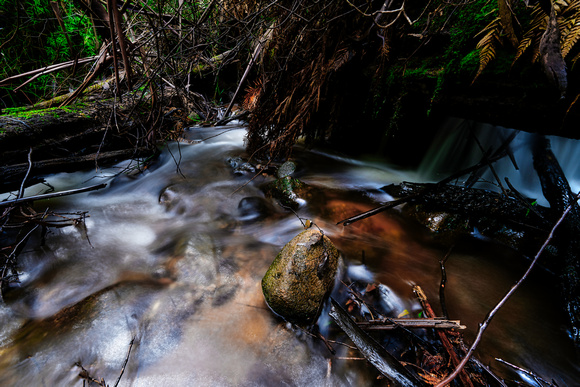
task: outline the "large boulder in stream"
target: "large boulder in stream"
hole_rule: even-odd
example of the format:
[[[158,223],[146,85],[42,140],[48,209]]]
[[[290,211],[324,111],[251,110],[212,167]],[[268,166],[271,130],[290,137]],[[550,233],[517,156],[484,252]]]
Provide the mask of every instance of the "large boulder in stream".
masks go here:
[[[310,325],[315,322],[320,312],[322,303],[333,287],[339,261],[339,252],[330,239],[317,229],[308,229],[295,237],[284,246],[271,265],[262,280],[262,288],[265,299],[268,305],[274,312],[290,322],[305,326]]]

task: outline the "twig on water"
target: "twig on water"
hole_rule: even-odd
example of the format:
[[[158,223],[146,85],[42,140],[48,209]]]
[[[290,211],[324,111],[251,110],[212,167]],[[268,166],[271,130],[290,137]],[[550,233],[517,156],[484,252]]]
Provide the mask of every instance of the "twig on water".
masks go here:
[[[107,186],[106,182],[101,184],[95,185],[78,189],[74,189],[53,193],[36,195],[17,199],[0,202],[0,208],[28,202],[33,201],[39,200],[43,200],[75,194],[80,193],[101,189]]]
[[[26,173],[22,181],[19,192],[17,198],[18,199],[22,198],[24,193],[25,185],[27,179],[33,164],[32,165],[31,157],[32,151],[32,147],[30,147],[30,148],[27,159],[28,159],[28,168]]]
[[[528,370],[515,365],[502,359],[498,358],[495,359],[495,360],[508,366],[518,371],[522,372],[526,374],[535,380],[547,385],[552,386],[554,386],[554,384],[547,381],[542,378],[536,374]]]
[[[447,320],[449,317],[446,305],[445,292],[445,288],[447,280],[446,270],[445,268],[445,264],[455,246],[453,244],[449,249],[443,259],[439,261],[440,266],[441,270],[441,279],[439,293],[440,303],[442,310],[443,315]]]
[[[465,356],[453,372],[439,383],[436,387],[443,387],[448,384],[456,378],[465,366],[481,340],[484,333],[492,319],[495,315],[507,301],[528,276],[543,252],[553,237],[555,231],[564,220],[567,215],[575,204],[580,198],[580,191],[571,203],[566,209],[551,230],[547,238],[530,264],[523,276],[512,287],[489,313],[480,325],[475,339]]]
[[[122,368],[119,376],[114,386],[115,387],[117,387],[122,377],[129,359],[130,354],[135,340],[135,337],[133,337],[130,343],[128,351],[126,356],[125,361]]]

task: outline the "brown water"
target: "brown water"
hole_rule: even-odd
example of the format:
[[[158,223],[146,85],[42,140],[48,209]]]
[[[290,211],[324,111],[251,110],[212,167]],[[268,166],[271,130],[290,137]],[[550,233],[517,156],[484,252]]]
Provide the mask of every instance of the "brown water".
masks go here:
[[[36,204],[60,211],[91,211],[87,223],[90,242],[75,228],[52,229],[43,247],[33,238],[20,258],[22,285],[0,309],[0,385],[82,385],[80,365],[93,377],[114,385],[127,359],[120,386],[232,385],[370,385],[375,383],[363,362],[334,359],[322,344],[276,318],[265,306],[260,287],[260,279],[280,248],[303,228],[297,217],[270,202],[262,212],[239,212],[238,205],[244,197],[264,197],[258,187],[266,178],[259,178],[239,189],[252,175],[236,175],[226,159],[243,155],[243,130],[233,130],[194,145],[172,144],[159,161],[143,175],[110,177],[116,170],[51,176],[50,183],[59,189],[110,181],[106,190]],[[415,315],[420,309],[410,290],[414,284],[423,286],[436,309],[440,271],[438,262],[447,251],[432,244],[427,236],[396,214],[383,214],[345,228],[335,223],[388,198],[375,190],[384,184],[417,178],[384,165],[351,160],[314,152],[296,152],[297,176],[316,189],[298,215],[315,221],[340,248],[352,273],[361,272],[386,285],[387,301],[396,315],[406,310]],[[499,357],[565,385],[578,385],[580,371],[549,277],[538,271],[494,319],[478,353],[482,361],[506,376],[509,370],[492,359]],[[522,273],[526,262],[507,248],[470,238],[457,246],[447,261],[447,303],[450,315],[468,326],[466,338],[472,338],[479,322]],[[191,135],[204,139],[216,133],[197,129]],[[174,158],[180,158],[180,173],[176,173]],[[353,354],[338,346],[340,355]],[[40,187],[32,187],[26,194],[31,195]]]

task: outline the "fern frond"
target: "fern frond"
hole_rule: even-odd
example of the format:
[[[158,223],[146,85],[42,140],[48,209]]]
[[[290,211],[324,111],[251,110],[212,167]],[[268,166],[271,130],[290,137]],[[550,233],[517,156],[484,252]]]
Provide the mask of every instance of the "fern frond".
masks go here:
[[[330,71],[336,71],[341,67],[350,59],[351,54],[346,48],[342,48],[344,49],[341,49],[336,52],[331,60],[329,65]]]
[[[570,4],[572,4],[575,2],[572,0],[556,0],[554,3],[554,8],[557,14],[559,15],[563,13],[566,9],[570,7]]]
[[[572,65],[575,65],[575,62],[579,60],[577,59],[580,59],[580,53],[578,53],[571,61]]]
[[[560,32],[560,36],[561,48],[563,57],[566,57],[572,48],[573,48],[580,38],[580,2],[567,0],[567,6],[561,5],[558,15],[558,25]]]
[[[538,42],[541,36],[547,25],[548,17],[537,3],[531,13],[532,19],[527,30],[521,40],[516,53],[513,60],[512,64],[516,62],[526,51],[534,42]]]
[[[495,57],[496,47],[499,42],[500,44],[501,22],[500,17],[497,17],[479,33],[487,32],[477,44],[476,48],[480,50],[479,55],[479,68],[472,82],[473,83],[487,66]]]
[[[571,50],[580,39],[580,17],[574,20],[572,27],[562,32],[561,39],[561,47],[562,55],[564,58],[568,55]]]

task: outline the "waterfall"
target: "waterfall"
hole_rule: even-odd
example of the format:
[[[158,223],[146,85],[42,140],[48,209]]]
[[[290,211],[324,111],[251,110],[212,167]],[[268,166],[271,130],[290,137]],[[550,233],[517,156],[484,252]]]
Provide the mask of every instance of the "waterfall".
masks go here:
[[[418,169],[419,176],[421,180],[436,182],[451,174],[476,164],[481,161],[485,152],[495,152],[511,134],[516,134],[509,146],[515,165],[509,157],[505,157],[493,163],[493,167],[503,186],[507,188],[504,178],[508,178],[512,185],[526,197],[537,200],[540,205],[549,206],[542,193],[539,179],[533,165],[531,146],[534,134],[484,123],[475,122],[457,118],[450,118],[440,129]],[[552,145],[552,149],[562,168],[569,182],[573,192],[580,190],[580,165],[578,155],[580,151],[580,141],[556,136],[548,136]],[[499,185],[490,168],[486,168],[475,187],[498,191]],[[463,183],[470,175],[464,175],[458,183]]]

